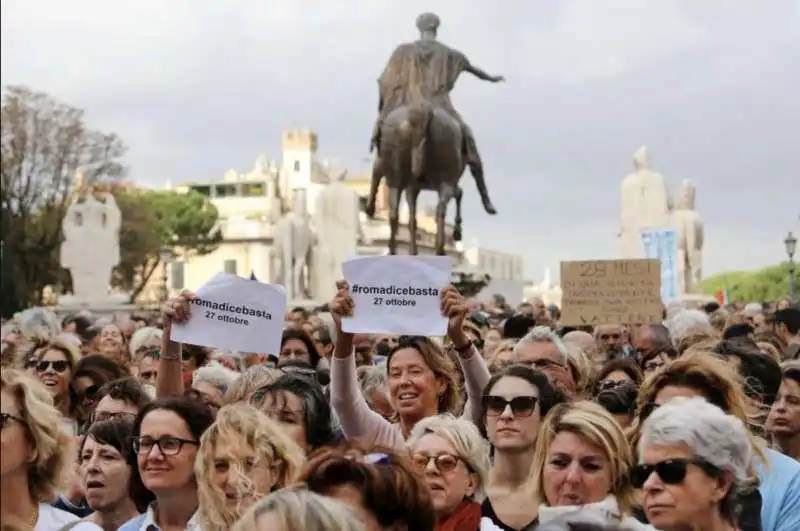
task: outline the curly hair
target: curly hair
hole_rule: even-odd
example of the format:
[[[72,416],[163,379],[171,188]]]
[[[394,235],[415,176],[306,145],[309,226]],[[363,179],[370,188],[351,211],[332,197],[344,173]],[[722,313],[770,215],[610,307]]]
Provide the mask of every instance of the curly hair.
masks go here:
[[[14,369],[4,369],[0,374],[0,390],[11,395],[19,409],[19,414],[26,428],[27,434],[36,449],[33,458],[28,464],[28,482],[30,499],[37,503],[47,503],[54,500],[64,486],[65,476],[72,457],[72,439],[63,429],[61,415],[54,406],[52,398],[43,385],[34,377],[22,371]]]

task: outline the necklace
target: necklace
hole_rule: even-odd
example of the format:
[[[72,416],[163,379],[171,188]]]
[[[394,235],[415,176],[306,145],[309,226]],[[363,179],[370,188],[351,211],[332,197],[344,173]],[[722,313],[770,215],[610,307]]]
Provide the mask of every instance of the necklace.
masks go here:
[[[38,520],[39,514],[39,507],[37,503],[34,508],[34,509],[33,513],[29,522],[31,526],[31,529],[35,528]]]

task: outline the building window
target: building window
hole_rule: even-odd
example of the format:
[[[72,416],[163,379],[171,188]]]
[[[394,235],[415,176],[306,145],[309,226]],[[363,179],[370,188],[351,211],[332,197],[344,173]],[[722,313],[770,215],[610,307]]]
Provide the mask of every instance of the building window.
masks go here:
[[[300,172],[300,161],[296,160],[295,159],[293,166],[294,171],[296,172]]]
[[[234,197],[239,194],[237,194],[237,184],[219,184],[215,186],[216,193],[215,197],[219,198],[230,197]]]
[[[224,271],[227,273],[237,275],[237,260],[233,259],[235,260],[225,260],[224,263]]]
[[[242,197],[257,197],[266,195],[266,187],[264,182],[257,182],[253,183],[249,183],[243,184],[242,189]]]
[[[185,287],[185,262],[174,262],[170,264],[170,270],[169,274],[171,287],[172,290],[183,290]]]

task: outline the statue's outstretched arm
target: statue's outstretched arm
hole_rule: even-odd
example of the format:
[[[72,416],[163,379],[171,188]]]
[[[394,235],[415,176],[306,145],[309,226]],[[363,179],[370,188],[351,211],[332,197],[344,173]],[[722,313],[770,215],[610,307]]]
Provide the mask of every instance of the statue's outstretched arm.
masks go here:
[[[482,80],[491,82],[495,83],[497,82],[504,81],[504,76],[492,76],[487,73],[481,69],[468,62],[467,63],[464,70]]]

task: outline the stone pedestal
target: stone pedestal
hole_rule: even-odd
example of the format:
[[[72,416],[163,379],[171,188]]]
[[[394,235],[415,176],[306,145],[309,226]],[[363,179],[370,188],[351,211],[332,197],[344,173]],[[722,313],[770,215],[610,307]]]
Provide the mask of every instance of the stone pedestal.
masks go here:
[[[82,311],[88,311],[94,316],[99,318],[120,315],[129,316],[137,310],[136,306],[129,302],[130,296],[126,294],[111,294],[103,299],[87,300],[76,297],[72,295],[62,295],[59,297],[58,304],[55,309],[55,313],[60,317],[76,313]]]

